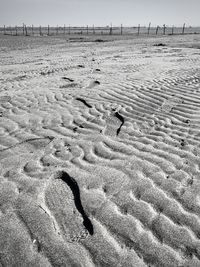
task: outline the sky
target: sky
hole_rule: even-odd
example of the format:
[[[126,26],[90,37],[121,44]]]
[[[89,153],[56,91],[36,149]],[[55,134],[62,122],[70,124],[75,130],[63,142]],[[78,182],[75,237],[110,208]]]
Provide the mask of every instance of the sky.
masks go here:
[[[0,27],[4,25],[9,26],[21,25],[24,23],[27,25],[44,26],[48,25],[53,26],[60,25],[84,26],[88,25],[103,26],[112,24],[116,26],[122,24],[126,26],[146,25],[150,22],[154,25],[171,25],[180,26],[184,23],[189,26],[200,26],[200,0],[0,0]]]

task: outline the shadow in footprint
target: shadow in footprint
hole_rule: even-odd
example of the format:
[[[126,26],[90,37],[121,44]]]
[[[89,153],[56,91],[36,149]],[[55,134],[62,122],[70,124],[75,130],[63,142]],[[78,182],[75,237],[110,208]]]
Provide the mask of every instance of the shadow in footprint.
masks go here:
[[[84,100],[85,99],[80,98],[76,98],[76,100],[82,102],[86,107],[91,108],[93,107]]]
[[[74,178],[73,178],[67,173],[63,171],[61,171],[58,176],[57,179],[60,179],[67,184],[70,188],[73,194],[74,198],[75,205],[80,214],[82,215],[83,219],[83,224],[88,231],[91,236],[92,234],[93,236],[94,232],[93,226],[90,220],[86,214],[83,208],[80,197],[80,192],[79,187],[77,183]]]
[[[116,133],[117,137],[120,132],[122,125],[123,127],[124,122],[124,118],[117,112],[115,112],[114,116],[115,114],[115,118],[116,116],[121,122],[121,124],[119,128],[117,129]]]
[[[71,82],[74,82],[74,80],[70,78],[66,77],[62,77],[63,80],[67,80]]]

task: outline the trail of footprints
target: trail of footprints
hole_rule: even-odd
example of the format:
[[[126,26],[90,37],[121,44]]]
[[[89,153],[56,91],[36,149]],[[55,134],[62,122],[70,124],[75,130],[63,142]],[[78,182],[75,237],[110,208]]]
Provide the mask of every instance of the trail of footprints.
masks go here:
[[[97,90],[95,94],[81,94],[74,96],[61,88],[60,91],[52,90],[42,92],[30,91],[25,94],[19,92],[13,98],[8,93],[0,96],[0,147],[1,153],[0,158],[3,196],[11,196],[1,200],[1,225],[8,218],[8,231],[13,231],[13,235],[18,236],[11,224],[18,222],[20,231],[25,232],[25,226],[38,250],[34,254],[44,266],[60,264],[54,256],[50,256],[49,248],[53,249],[51,254],[58,255],[59,242],[74,244],[84,259],[81,266],[107,266],[115,266],[114,258],[119,258],[120,266],[179,266],[199,266],[200,258],[200,217],[199,197],[200,183],[198,178],[200,173],[199,157],[200,153],[199,145],[200,137],[198,128],[200,111],[199,77],[196,69],[189,69],[182,73],[177,73],[155,80],[140,82],[130,77],[121,83],[117,82],[106,87],[103,93]],[[37,227],[37,222],[29,220],[34,215],[40,221],[42,232]],[[61,255],[71,250],[63,245]],[[18,212],[23,220],[23,227],[16,216]],[[47,236],[41,238],[44,231]],[[71,266],[79,266],[74,257],[76,263]],[[41,190],[44,196],[40,199]],[[29,200],[29,208],[25,203]],[[48,232],[47,227],[54,230]]]

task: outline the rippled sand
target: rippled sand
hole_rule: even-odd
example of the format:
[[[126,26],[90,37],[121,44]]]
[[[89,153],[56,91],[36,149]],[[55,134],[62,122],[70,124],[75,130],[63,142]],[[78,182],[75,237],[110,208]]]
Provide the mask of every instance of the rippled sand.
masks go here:
[[[79,41],[59,38],[37,37],[17,37],[1,36],[0,53],[0,266],[83,266],[134,267],[143,266],[194,267],[200,266],[200,88],[200,35],[188,35],[186,36],[170,36],[155,38],[136,38],[103,42],[97,42],[84,39]]]

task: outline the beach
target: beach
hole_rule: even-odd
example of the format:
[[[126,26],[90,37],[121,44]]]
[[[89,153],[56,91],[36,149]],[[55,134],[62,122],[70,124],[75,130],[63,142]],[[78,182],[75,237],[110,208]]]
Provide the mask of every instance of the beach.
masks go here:
[[[101,36],[83,37],[76,36],[50,37],[0,36],[0,266],[71,266],[146,267],[151,266],[162,267],[200,267],[200,133],[199,129],[200,115],[200,34],[189,35],[130,37]]]

